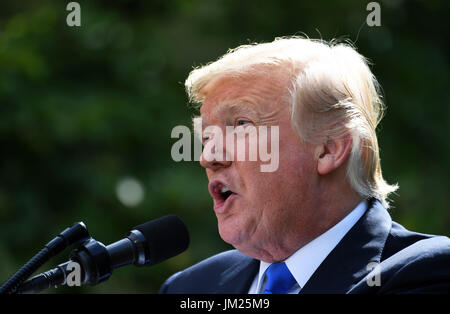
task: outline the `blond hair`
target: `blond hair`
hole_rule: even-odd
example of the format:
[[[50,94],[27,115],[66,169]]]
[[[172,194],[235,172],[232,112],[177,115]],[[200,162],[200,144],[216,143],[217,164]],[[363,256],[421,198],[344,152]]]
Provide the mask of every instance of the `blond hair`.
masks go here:
[[[303,140],[315,143],[323,142],[330,138],[336,138],[349,134],[352,138],[352,148],[347,166],[347,177],[350,184],[355,191],[366,198],[373,197],[381,201],[385,207],[389,208],[388,195],[397,189],[399,185],[389,185],[382,177],[378,143],[376,135],[376,128],[382,117],[385,108],[381,98],[379,84],[369,68],[367,60],[348,43],[328,42],[295,36],[291,37],[276,38],[273,42],[257,44],[243,45],[229,51],[216,61],[192,71],[185,82],[187,93],[192,102],[201,104],[205,100],[201,90],[214,80],[227,76],[236,76],[249,74],[256,71],[266,71],[268,75],[275,69],[283,71],[290,76],[290,82],[285,91],[290,100],[292,123]]]

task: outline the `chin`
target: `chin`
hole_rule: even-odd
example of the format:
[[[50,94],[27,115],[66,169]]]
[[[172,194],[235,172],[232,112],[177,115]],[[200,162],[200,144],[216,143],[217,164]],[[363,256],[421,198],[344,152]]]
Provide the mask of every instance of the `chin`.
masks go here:
[[[229,244],[234,246],[236,248],[241,245],[245,236],[242,232],[242,230],[246,230],[245,229],[231,219],[226,219],[226,221],[219,221],[218,225],[219,233],[219,234],[223,241],[224,241]]]
[[[219,225],[219,234],[223,241],[224,241],[227,243],[236,247],[241,241],[239,240],[240,238],[239,232],[236,230],[230,230],[230,228],[225,227],[221,227],[220,223]]]

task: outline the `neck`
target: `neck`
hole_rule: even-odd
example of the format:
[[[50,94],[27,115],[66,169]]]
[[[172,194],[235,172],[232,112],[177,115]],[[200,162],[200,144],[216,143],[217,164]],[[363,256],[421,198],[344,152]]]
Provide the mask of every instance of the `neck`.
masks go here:
[[[312,209],[300,216],[298,220],[294,221],[286,228],[283,237],[277,237],[276,242],[265,239],[258,244],[246,249],[237,247],[238,250],[251,257],[270,263],[284,261],[302,247],[319,236],[324,233],[338,223],[355,208],[364,198],[352,190],[342,193],[342,187],[340,188],[341,193],[326,193],[322,194],[323,197],[317,198],[315,204],[307,207]]]

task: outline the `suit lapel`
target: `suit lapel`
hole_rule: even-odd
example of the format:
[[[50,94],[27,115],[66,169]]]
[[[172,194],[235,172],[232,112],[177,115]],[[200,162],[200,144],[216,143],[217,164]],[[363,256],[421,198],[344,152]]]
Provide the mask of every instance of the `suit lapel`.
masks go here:
[[[346,293],[354,285],[370,272],[367,268],[368,263],[373,262],[379,263],[383,249],[391,227],[392,221],[390,216],[385,208],[376,200],[372,200],[371,204],[366,212],[350,231],[346,235],[322,263],[299,293],[303,294],[320,293]]]
[[[221,278],[219,282],[217,291],[214,293],[222,294],[226,293],[237,294],[246,294],[259,269],[259,261],[255,259],[249,257],[242,254],[242,260],[237,261],[224,271],[220,276]]]

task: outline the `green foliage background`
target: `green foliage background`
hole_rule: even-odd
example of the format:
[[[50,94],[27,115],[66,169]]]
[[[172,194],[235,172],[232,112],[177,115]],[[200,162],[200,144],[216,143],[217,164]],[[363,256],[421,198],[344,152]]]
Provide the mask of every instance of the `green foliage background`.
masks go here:
[[[108,244],[126,235],[130,227],[170,213],[176,214],[184,219],[191,232],[191,246],[185,253],[155,267],[143,268],[128,267],[116,270],[110,280],[95,287],[49,289],[46,293],[155,293],[169,275],[230,247],[220,239],[204,172],[196,162],[173,162],[170,153],[171,146],[176,140],[169,137],[175,125],[188,125],[195,111],[188,106],[183,83],[192,67],[212,61],[234,46],[256,41],[271,41],[274,37],[304,33],[313,38],[346,38],[355,41],[359,51],[373,62],[373,70],[383,87],[388,111],[378,131],[384,174],[389,183],[399,182],[400,190],[393,200],[392,216],[407,227],[420,232],[450,235],[449,190],[450,137],[447,129],[450,120],[449,91],[449,2],[436,0],[380,1],[382,27],[367,27],[367,1],[259,1],[253,0],[203,1],[161,0],[157,1],[105,0],[78,1],[81,6],[81,27],[67,27],[66,21],[68,1],[3,0],[0,5],[0,282],[4,281],[58,233],[76,221],[84,221],[95,239]],[[144,201],[135,207],[125,207],[116,196],[116,184],[127,175],[142,181],[145,192]],[[66,260],[69,249],[39,270],[44,271]]]

